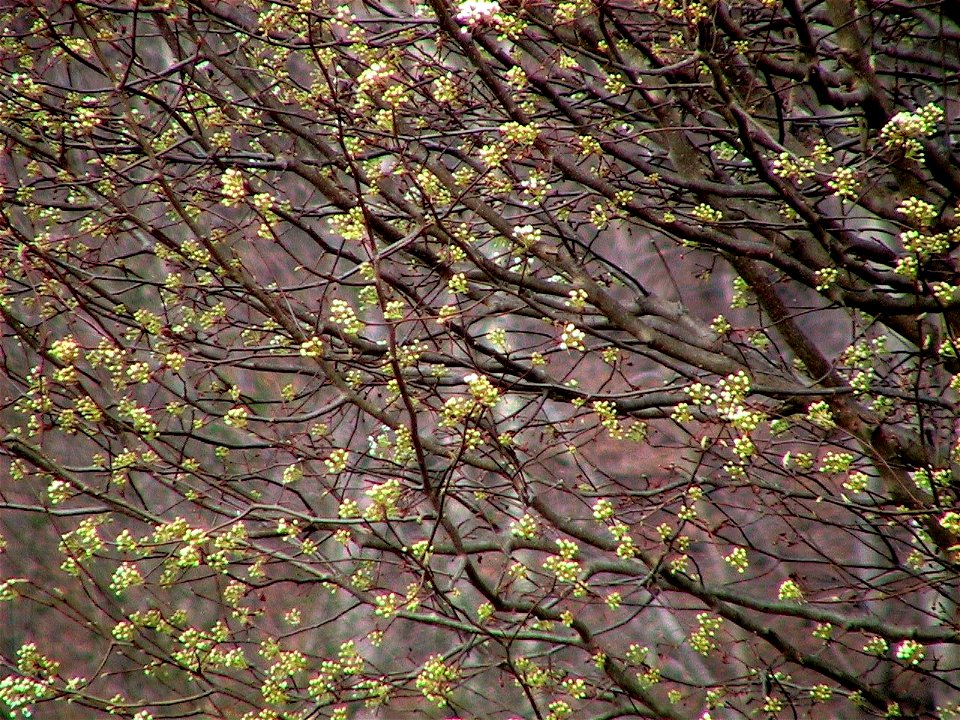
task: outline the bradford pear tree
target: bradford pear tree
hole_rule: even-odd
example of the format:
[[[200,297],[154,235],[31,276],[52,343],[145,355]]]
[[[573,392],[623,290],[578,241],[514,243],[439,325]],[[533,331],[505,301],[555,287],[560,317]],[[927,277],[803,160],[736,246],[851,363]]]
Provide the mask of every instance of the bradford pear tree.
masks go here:
[[[0,277],[0,529],[2,533],[0,703],[6,717],[222,718],[256,720],[365,717],[602,718],[955,718],[960,712],[960,365],[960,218],[960,13],[951,1],[847,0],[349,0],[36,0],[0,9],[0,134],[3,138]]]

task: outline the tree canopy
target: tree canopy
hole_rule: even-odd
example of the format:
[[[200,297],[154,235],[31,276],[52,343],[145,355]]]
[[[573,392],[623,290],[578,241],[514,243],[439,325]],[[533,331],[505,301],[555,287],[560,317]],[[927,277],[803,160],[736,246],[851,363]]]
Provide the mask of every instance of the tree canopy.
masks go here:
[[[37,0],[0,9],[0,458],[0,614],[0,711],[7,717],[211,718],[257,720],[368,717],[723,720],[737,718],[956,718],[960,711],[960,271],[960,11],[954,2],[898,0],[352,0]]]

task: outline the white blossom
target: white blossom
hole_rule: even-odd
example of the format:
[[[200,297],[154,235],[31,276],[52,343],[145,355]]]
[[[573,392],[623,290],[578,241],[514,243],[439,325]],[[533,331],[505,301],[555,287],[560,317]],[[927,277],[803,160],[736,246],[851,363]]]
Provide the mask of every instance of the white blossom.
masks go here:
[[[457,13],[456,18],[460,23],[471,27],[491,20],[500,10],[500,6],[498,0],[465,0],[460,5]]]

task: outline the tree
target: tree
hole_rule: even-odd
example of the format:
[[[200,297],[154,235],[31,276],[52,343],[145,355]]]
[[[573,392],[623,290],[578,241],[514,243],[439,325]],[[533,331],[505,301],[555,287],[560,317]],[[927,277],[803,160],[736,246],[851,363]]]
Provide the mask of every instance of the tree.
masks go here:
[[[449,717],[522,718],[955,717],[960,711],[958,313],[960,13],[952,2],[805,0],[376,2],[124,1],[8,4],[2,11],[2,398],[3,666],[0,695],[9,716],[174,718]]]

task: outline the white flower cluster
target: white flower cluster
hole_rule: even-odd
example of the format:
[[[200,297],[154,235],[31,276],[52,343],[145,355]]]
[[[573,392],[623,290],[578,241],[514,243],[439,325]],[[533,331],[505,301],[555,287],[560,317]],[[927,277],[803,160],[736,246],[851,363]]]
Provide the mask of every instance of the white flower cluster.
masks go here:
[[[471,27],[491,20],[500,10],[500,6],[498,0],[465,0],[460,5],[457,13],[456,18],[461,24]]]

